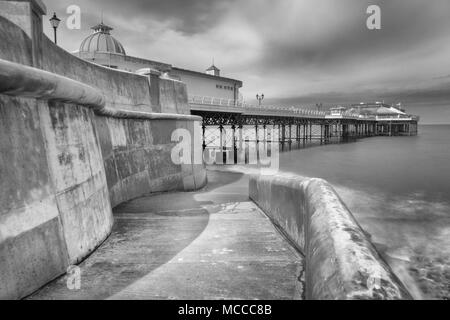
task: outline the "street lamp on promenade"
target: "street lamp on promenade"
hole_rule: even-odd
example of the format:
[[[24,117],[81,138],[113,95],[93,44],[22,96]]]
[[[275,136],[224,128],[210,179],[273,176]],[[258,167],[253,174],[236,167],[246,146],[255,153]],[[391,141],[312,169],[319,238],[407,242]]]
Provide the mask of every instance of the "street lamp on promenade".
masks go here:
[[[61,20],[56,16],[56,13],[54,13],[53,17],[50,19],[49,20],[54,30],[54,43],[57,44],[57,29]]]
[[[256,96],[257,101],[258,100],[260,108],[261,106],[262,102],[264,99],[264,94],[259,95],[258,93]]]

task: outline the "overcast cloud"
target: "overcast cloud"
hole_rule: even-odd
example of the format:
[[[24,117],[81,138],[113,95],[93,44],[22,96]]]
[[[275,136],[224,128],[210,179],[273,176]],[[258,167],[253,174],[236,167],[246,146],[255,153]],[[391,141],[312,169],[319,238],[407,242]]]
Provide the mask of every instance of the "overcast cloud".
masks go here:
[[[243,95],[250,101],[258,91],[265,94],[268,102],[288,105],[301,104],[357,102],[367,100],[403,101],[412,105],[413,110],[426,118],[425,122],[450,122],[450,0],[398,0],[382,1],[350,0],[159,0],[109,0],[89,1],[45,0],[49,15],[56,11],[60,18],[67,17],[65,10],[70,3],[80,5],[82,12],[82,30],[67,30],[63,24],[59,31],[60,45],[68,51],[77,50],[80,43],[91,32],[88,28],[99,22],[103,10],[105,23],[115,28],[112,33],[125,47],[127,54],[168,63],[180,67],[202,71],[210,65],[213,56],[223,75],[244,81]],[[371,31],[366,28],[366,9],[371,4],[378,4],[382,11],[382,30]],[[50,25],[44,20],[46,33],[51,35]]]

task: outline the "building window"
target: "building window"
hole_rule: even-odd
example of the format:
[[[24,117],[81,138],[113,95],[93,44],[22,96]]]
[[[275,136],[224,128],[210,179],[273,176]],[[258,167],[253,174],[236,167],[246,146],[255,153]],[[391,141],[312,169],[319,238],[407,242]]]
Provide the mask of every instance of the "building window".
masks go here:
[[[229,91],[234,91],[234,90],[233,86],[224,85],[216,84],[216,88],[219,89],[221,89]]]

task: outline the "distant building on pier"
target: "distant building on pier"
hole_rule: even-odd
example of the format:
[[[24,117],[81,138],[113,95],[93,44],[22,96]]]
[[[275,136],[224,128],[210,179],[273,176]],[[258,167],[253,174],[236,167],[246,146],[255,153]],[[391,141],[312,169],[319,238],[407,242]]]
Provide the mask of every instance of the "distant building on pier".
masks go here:
[[[397,104],[395,107],[393,105],[389,105],[383,102],[375,102],[373,103],[368,103],[352,104],[349,110],[350,110],[359,114],[366,115],[390,116],[403,115],[407,115],[404,109],[400,109]]]
[[[377,135],[386,135],[390,136],[395,135],[417,135],[417,124],[419,120],[418,116],[407,114],[405,110],[400,104],[395,105],[389,105],[382,102],[375,102],[373,103],[367,103],[353,104],[349,107],[337,106],[330,109],[330,117],[335,119],[342,118],[346,115],[358,118],[365,118],[369,119],[372,118],[377,121],[377,130],[376,128]]]

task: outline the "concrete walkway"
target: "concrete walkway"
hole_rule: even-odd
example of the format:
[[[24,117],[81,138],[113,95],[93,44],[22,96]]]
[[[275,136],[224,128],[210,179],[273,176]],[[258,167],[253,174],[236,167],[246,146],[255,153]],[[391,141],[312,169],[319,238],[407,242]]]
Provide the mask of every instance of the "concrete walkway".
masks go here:
[[[70,291],[67,287],[67,276],[60,277],[28,298],[33,299],[301,299],[303,290],[302,277],[302,258],[278,232],[264,214],[248,198],[248,182],[245,176],[237,173],[224,173],[209,171],[209,185],[201,191],[190,193],[176,193],[156,195],[133,200],[114,209],[115,224],[112,234],[106,242],[81,264],[81,289]]]

